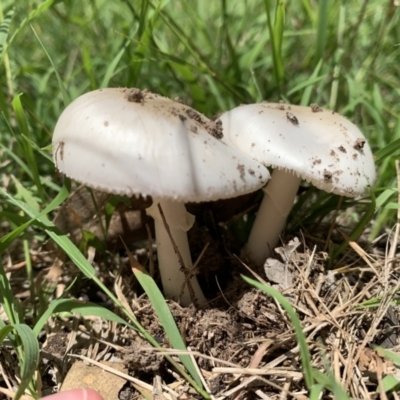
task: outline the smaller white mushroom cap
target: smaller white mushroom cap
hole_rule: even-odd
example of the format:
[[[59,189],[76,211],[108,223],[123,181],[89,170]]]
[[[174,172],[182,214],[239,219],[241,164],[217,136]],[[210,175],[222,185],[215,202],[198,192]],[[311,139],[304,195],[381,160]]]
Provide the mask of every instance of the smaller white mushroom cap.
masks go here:
[[[228,146],[220,140],[219,125],[209,120],[189,107],[164,97],[136,89],[109,88],[86,93],[75,100],[64,110],[57,123],[53,137],[53,155],[57,169],[67,176],[91,187],[112,193],[128,195],[138,194],[180,201],[200,201],[227,198],[251,192],[263,186],[270,177],[266,168],[240,151]]]
[[[328,192],[353,197],[363,194],[375,179],[375,169],[373,157],[369,146],[364,136],[358,128],[344,117],[315,105],[308,107],[271,103],[263,103],[240,106],[221,115],[220,119],[223,127],[224,141],[231,144],[265,165],[291,172],[303,179]]]

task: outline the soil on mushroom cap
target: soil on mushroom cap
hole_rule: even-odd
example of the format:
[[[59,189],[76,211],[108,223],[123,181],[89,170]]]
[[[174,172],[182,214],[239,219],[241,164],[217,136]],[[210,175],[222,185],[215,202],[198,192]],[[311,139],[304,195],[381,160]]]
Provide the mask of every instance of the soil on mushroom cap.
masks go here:
[[[131,102],[142,103],[144,102],[146,92],[136,88],[131,88],[126,90],[126,96],[127,100]]]

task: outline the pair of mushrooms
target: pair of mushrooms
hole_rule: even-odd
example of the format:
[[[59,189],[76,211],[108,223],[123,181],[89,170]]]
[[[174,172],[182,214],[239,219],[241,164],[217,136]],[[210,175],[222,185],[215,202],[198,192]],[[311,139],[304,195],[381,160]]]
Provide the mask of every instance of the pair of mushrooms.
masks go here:
[[[210,201],[229,198],[252,192],[264,186],[271,177],[266,166],[275,168],[270,182],[264,190],[264,197],[246,247],[249,257],[261,265],[276,244],[294,200],[301,178],[309,181],[319,188],[342,195],[353,197],[363,193],[374,181],[375,172],[372,154],[361,131],[343,117],[314,105],[310,108],[268,103],[240,106],[222,115],[215,123],[182,103],[149,92],[136,89],[109,88],[86,93],[71,103],[60,116],[53,135],[53,155],[57,169],[67,176],[93,188],[115,194],[151,196],[154,204],[145,211],[154,218],[159,268],[165,295],[186,305],[196,300],[202,305],[206,300],[195,276],[187,272],[193,267],[186,233],[194,223],[194,217],[186,211],[184,203]],[[179,249],[180,261],[171,241]],[[187,271],[182,271],[182,261]]]

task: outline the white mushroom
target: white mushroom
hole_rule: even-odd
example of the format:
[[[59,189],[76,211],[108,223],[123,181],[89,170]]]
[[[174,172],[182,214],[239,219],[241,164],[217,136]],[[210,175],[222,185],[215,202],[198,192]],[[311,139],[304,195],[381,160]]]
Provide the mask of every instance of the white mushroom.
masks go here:
[[[256,160],[274,169],[271,179],[264,191],[264,196],[246,246],[246,250],[251,258],[258,264],[262,264],[275,246],[292,206],[300,183],[303,179],[328,192],[351,197],[362,195],[375,180],[375,170],[373,158],[370,148],[364,136],[356,126],[339,114],[321,108],[314,104],[308,107],[269,103],[240,106],[223,114],[220,118],[223,127],[224,141],[242,151]]]
[[[174,241],[178,248],[186,268],[191,268],[192,264],[186,232],[192,226],[194,217],[186,212],[184,202],[200,202],[233,197],[253,191],[264,185],[270,176],[266,168],[237,150],[226,146],[220,139],[220,130],[217,124],[207,119],[189,107],[169,99],[139,89],[121,89],[111,88],[98,90],[82,95],[69,105],[59,118],[53,137],[53,155],[57,169],[67,176],[93,188],[115,194],[152,196],[154,205],[146,211],[154,218],[160,272],[165,295],[186,305],[190,304],[191,300],[186,279],[158,209],[158,203],[161,206]],[[205,298],[194,275],[189,281],[199,302],[204,304]],[[184,286],[182,298],[179,294]]]

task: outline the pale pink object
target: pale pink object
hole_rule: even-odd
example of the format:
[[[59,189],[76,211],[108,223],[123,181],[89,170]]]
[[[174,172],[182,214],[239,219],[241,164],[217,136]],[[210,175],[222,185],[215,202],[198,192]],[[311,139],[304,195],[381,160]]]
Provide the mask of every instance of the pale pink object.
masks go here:
[[[104,400],[102,396],[94,390],[90,389],[81,388],[79,389],[75,389],[51,395],[44,398],[42,399],[49,400]]]

